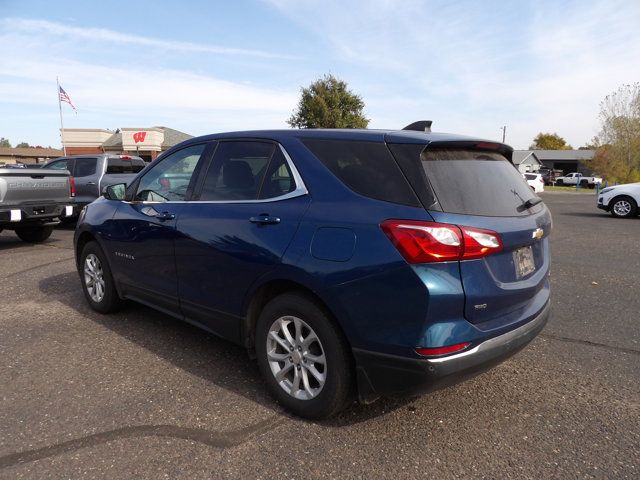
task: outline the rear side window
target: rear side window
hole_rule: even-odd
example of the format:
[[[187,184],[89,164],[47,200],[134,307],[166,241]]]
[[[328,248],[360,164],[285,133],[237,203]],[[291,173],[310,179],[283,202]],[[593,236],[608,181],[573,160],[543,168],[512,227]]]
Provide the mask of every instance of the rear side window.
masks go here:
[[[96,172],[97,158],[76,158],[75,160],[74,177],[84,177],[94,175]]]
[[[433,149],[427,148],[421,153],[420,160],[429,183],[433,189],[443,211],[451,213],[486,216],[522,216],[530,214],[532,210],[539,211],[543,206],[536,206],[531,209],[522,209],[523,202],[536,197],[517,169],[503,155],[493,152],[470,150],[446,149]]]
[[[137,173],[141,171],[145,166],[144,160],[139,159],[115,158],[107,158],[107,165],[106,174],[128,174]]]
[[[352,190],[364,196],[389,202],[414,206],[419,206],[419,202],[388,149],[385,143],[335,140],[303,140],[304,145],[343,183]]]

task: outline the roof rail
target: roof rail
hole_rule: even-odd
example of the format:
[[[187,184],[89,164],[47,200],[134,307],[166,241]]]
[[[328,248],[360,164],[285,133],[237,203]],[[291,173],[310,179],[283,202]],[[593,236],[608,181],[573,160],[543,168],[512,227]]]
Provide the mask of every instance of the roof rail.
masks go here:
[[[431,129],[432,121],[430,120],[421,120],[412,123],[406,126],[401,130],[407,130],[418,131],[427,133],[431,133]]]

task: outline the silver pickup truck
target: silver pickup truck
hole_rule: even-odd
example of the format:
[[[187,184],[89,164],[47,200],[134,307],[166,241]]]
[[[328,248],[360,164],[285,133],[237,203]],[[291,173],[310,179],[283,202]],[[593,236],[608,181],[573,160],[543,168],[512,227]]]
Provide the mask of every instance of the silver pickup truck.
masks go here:
[[[70,217],[62,217],[63,221],[68,220],[73,221],[79,214],[83,207],[96,199],[101,195],[104,188],[110,185],[121,183],[129,184],[146,165],[142,158],[130,155],[107,154],[81,155],[62,157],[52,160],[42,166],[43,169],[66,170],[70,172],[75,184],[76,194],[73,199],[74,207],[74,214]]]
[[[18,237],[24,241],[33,243],[45,241],[51,234],[54,226],[59,223],[59,218],[73,215],[72,190],[69,171],[44,170],[37,168],[0,168],[0,229],[14,230]]]

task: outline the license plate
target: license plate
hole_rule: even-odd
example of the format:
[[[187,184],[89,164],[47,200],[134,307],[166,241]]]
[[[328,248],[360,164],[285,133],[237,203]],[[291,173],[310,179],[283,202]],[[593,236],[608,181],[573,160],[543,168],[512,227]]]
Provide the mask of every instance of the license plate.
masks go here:
[[[535,267],[532,250],[531,246],[526,246],[518,249],[513,252],[513,256],[515,268],[516,277],[519,279],[524,277],[535,271]]]

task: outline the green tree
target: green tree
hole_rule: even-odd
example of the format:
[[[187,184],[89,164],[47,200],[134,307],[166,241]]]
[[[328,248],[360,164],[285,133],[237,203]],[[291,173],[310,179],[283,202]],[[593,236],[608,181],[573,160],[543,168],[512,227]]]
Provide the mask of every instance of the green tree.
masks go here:
[[[540,132],[534,139],[532,143],[529,148],[531,150],[535,150],[539,149],[544,150],[569,150],[573,149],[572,146],[567,143],[565,139],[561,137],[556,133],[544,133]]]
[[[610,182],[619,182],[624,183],[640,181],[640,83],[623,85],[610,95],[606,96],[600,105],[600,131],[593,141],[598,147],[591,166],[595,170]]]
[[[363,114],[364,103],[361,97],[349,90],[346,82],[338,79],[332,75],[327,75],[312,83],[309,87],[301,89],[301,97],[296,109],[287,122],[291,127],[298,128],[367,128],[369,121]]]
[[[11,144],[9,140],[3,137],[0,137],[0,147],[11,148]]]
[[[22,142],[18,144],[17,143],[16,148],[27,148],[31,146],[26,142]]]

